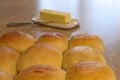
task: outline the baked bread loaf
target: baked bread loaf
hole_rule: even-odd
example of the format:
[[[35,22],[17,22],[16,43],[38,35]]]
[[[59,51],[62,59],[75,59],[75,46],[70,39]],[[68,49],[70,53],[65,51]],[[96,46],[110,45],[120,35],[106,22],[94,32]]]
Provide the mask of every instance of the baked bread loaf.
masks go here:
[[[76,46],[87,46],[91,47],[96,50],[102,53],[101,54],[105,53],[104,52],[105,47],[104,46],[103,41],[100,39],[101,38],[96,35],[91,35],[84,33],[86,34],[77,34],[73,35],[69,42],[69,48],[72,48]]]
[[[29,48],[33,45],[34,45],[35,41],[35,39],[33,38],[34,37],[26,33],[18,31],[11,31],[13,32],[9,32],[4,34],[0,37],[0,46],[8,46],[14,49],[19,52],[22,52],[28,49]]]
[[[67,70],[66,76],[66,80],[116,80],[115,76],[112,70],[109,66],[99,63],[87,62],[82,62],[84,63],[80,63],[73,66]]]
[[[63,69],[65,69],[65,70],[72,66],[72,65],[82,62],[100,62],[104,64],[106,64],[106,61],[104,57],[102,56],[104,55],[100,55],[102,54],[98,52],[92,48],[87,46],[78,46],[73,48],[72,48],[68,50],[64,53],[63,60]]]
[[[13,77],[7,73],[6,73],[2,71],[0,71],[0,80],[13,80]]]
[[[59,68],[56,68],[52,66],[44,65],[39,65],[37,66],[33,66],[26,69],[25,69],[18,74],[15,79],[16,80],[65,80],[65,73],[66,75],[65,71]]]
[[[49,65],[57,67],[61,67],[62,63],[62,52],[60,50],[53,46],[45,44],[37,44],[35,45],[28,50],[24,53],[23,53],[18,61],[18,71],[20,71],[31,66],[36,65],[41,65],[39,64],[45,65]]]
[[[18,58],[19,58],[20,53],[16,52],[16,51],[9,47],[6,47],[0,46],[0,71],[3,71],[13,76],[15,75],[17,71],[16,67]],[[1,80],[1,79],[0,78],[0,80]]]
[[[67,37],[60,33],[56,32],[50,32],[52,33],[48,32],[50,33],[47,32],[45,33],[44,33],[38,38],[37,43],[40,43],[52,45],[58,48],[59,50],[60,48],[60,51],[64,52],[68,47],[68,41]]]

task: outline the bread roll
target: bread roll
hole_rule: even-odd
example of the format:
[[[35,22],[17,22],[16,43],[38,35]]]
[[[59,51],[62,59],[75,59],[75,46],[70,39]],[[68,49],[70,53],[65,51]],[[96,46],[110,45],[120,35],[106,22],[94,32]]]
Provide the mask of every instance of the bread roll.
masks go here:
[[[57,68],[50,66],[44,65],[41,65],[37,66],[33,66],[26,69],[22,71],[16,76],[15,80],[65,80],[65,73],[66,75],[65,71],[59,68]]]
[[[75,65],[68,69],[67,73],[66,74],[66,80],[116,80],[115,76],[112,70],[109,66],[99,63],[87,62],[82,62],[84,63],[80,63]]]
[[[75,36],[74,34],[69,42],[69,48],[72,48],[76,46],[87,46],[91,47],[96,50],[102,53],[101,54],[105,53],[104,52],[104,48],[105,49],[104,45],[101,39],[96,35],[82,34],[76,34]]]
[[[35,38],[34,40],[33,36],[29,35],[29,34],[18,31],[11,31],[13,32],[9,32],[4,34],[0,37],[0,46],[8,46],[14,49],[19,52],[22,52],[26,50],[32,46],[35,42]]]
[[[17,71],[16,68],[17,61],[19,57],[20,53],[17,52],[11,48],[7,47],[5,47],[1,46],[0,49],[0,71],[3,71],[8,73],[13,76],[15,75]]]
[[[106,60],[104,59],[103,55],[102,55],[96,51],[92,48],[87,46],[77,46],[79,47],[75,47],[66,51],[64,54],[63,59],[63,67],[65,70],[72,66],[74,64],[82,62],[100,62],[104,64],[106,64]]]
[[[13,77],[8,74],[4,72],[0,71],[0,80],[13,80]]]
[[[68,41],[67,37],[66,37],[62,34],[57,32],[54,32],[50,33],[43,33],[39,38],[37,41],[37,43],[42,43],[52,45],[58,48],[59,50],[60,48],[60,51],[64,52],[68,47]]]
[[[18,62],[18,70],[20,71],[31,66],[36,65],[44,64],[45,65],[51,65],[57,67],[61,67],[62,61],[62,54],[60,50],[53,46],[45,44],[37,44],[35,45],[24,53],[22,55]]]

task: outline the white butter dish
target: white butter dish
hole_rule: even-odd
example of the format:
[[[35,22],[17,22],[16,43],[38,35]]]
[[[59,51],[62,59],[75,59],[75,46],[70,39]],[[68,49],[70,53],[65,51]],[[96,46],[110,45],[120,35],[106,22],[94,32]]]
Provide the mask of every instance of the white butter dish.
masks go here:
[[[54,22],[49,21],[49,22],[41,19],[40,16],[35,16],[37,17],[33,17],[32,20],[33,22],[37,22],[42,24],[45,25],[58,28],[65,29],[70,29],[79,25],[80,21],[76,19],[74,19],[72,18],[70,23],[66,24],[62,24]]]

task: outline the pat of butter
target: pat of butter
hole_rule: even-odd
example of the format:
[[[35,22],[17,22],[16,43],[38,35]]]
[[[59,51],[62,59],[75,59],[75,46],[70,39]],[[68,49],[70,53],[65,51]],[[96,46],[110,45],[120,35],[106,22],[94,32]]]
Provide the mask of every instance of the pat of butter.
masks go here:
[[[55,11],[51,10],[43,9],[45,10],[41,10],[40,13],[40,17],[42,20],[51,21],[59,23],[66,24],[70,22],[71,21],[71,17],[70,13],[62,12]]]

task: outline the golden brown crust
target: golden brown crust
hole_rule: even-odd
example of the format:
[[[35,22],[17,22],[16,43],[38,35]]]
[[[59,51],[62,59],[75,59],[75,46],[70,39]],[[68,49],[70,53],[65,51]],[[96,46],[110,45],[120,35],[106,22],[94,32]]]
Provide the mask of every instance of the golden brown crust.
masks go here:
[[[55,38],[63,39],[67,39],[66,38],[63,34],[56,32],[46,32],[44,33],[39,37],[44,36],[49,36],[47,37],[51,36]]]
[[[13,80],[13,77],[6,73],[2,71],[0,71],[0,80]]]
[[[65,80],[65,71],[61,70],[63,69],[52,67],[53,66],[43,65],[39,65],[37,66],[33,66],[26,69],[25,69],[18,74],[15,79],[16,80]]]
[[[92,35],[85,33],[81,34],[83,33],[79,34],[76,34],[71,37],[74,38],[81,38],[92,39],[94,37],[98,37],[96,35]]]
[[[35,39],[33,38],[34,37],[26,33],[18,31],[11,31],[13,32],[9,32],[4,34],[0,37],[0,46],[8,46],[20,52],[22,52],[26,50],[30,47],[35,43]]]
[[[68,47],[68,41],[67,37],[60,33],[56,32],[48,33],[49,32],[45,33],[44,33],[38,38],[37,43],[42,43],[52,45],[56,47],[62,51],[63,53]]]
[[[71,66],[77,63],[84,62],[100,62],[104,64],[106,64],[106,61],[104,57],[102,57],[104,56],[100,54],[102,53],[99,53],[92,48],[87,46],[78,46],[73,48],[72,48],[68,50],[64,53],[63,60],[63,68],[66,69],[67,69]]]
[[[96,50],[102,53],[103,55],[105,47],[104,44],[100,38],[96,35],[82,34],[75,34],[75,36],[74,34],[69,42],[69,48],[72,48],[76,46],[87,46],[91,47]]]
[[[67,72],[66,76],[66,80],[116,80],[115,77],[115,76],[112,70],[109,66],[99,63],[93,62],[83,62],[78,64],[77,64],[71,67]]]
[[[18,62],[18,70],[20,71],[26,68],[34,65],[38,65],[42,64],[51,65],[57,67],[61,67],[62,61],[62,52],[60,50],[53,46],[45,44],[37,44],[35,45],[28,50],[24,53],[22,55]]]
[[[4,71],[14,76],[15,75],[17,70],[16,69],[17,60],[18,60],[20,53],[16,52],[16,51],[9,47],[7,47],[1,46],[0,49],[0,70],[3,71]]]

